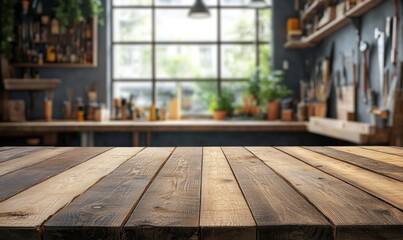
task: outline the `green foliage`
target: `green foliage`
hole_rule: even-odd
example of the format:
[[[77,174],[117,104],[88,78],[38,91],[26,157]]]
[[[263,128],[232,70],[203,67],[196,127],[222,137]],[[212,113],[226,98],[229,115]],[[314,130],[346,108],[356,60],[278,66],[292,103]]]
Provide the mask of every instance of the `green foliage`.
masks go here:
[[[210,108],[211,111],[232,111],[233,109],[232,102],[233,100],[230,94],[222,94],[222,96],[221,97],[215,96],[212,97],[209,108]]]
[[[60,28],[61,26],[62,31],[70,24],[76,22],[80,22],[90,17],[99,17],[104,11],[101,0],[68,0],[70,1],[62,0],[56,0],[54,9],[56,18],[59,22]],[[103,19],[99,19],[99,24],[103,26],[104,22]]]
[[[102,14],[104,10],[102,5],[102,1],[100,0],[89,0],[89,6],[90,16],[93,17],[98,17]],[[99,24],[102,25],[104,25],[104,21],[101,17],[99,20]]]
[[[269,102],[278,100],[292,94],[292,90],[287,87],[283,82],[284,82],[284,73],[281,71],[275,71],[272,76],[268,79],[261,81],[261,94],[262,100],[264,100],[269,101]]]
[[[1,34],[0,32],[1,37],[0,42],[0,53],[4,54],[4,56],[9,60],[12,56],[12,50],[13,42],[15,38],[14,32],[14,28],[15,24],[14,25],[15,17],[15,6],[17,2],[17,0],[3,0],[1,4],[0,5],[0,12],[1,12],[0,16]]]

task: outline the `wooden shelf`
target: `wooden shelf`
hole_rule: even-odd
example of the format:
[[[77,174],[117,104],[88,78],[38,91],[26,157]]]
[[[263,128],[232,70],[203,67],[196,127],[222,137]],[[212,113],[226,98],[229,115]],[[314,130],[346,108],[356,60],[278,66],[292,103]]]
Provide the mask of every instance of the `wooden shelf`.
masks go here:
[[[96,64],[91,64],[93,63],[87,64],[80,64],[62,63],[46,63],[42,64],[32,63],[13,63],[15,64],[11,64],[11,66],[19,68],[95,68],[96,66]]]
[[[285,44],[285,48],[292,49],[301,49],[311,47],[313,47],[313,45],[308,42],[304,41],[300,40],[302,41],[289,41]]]
[[[7,91],[46,91],[55,90],[58,86],[60,84],[60,80],[58,79],[5,79],[3,80],[4,88]]]
[[[366,123],[364,123],[334,119],[314,117],[311,117],[309,122],[307,126],[309,132],[330,137],[359,144],[384,144],[389,142],[389,138],[390,134],[389,128],[377,128]]]
[[[27,63],[21,62],[9,64],[12,66],[18,68],[93,68],[97,67],[98,63],[98,18],[94,17],[92,20],[92,63],[83,64],[79,63],[45,63],[41,64],[33,63]],[[34,42],[34,44],[44,44],[48,42],[46,41],[36,41],[38,42]]]
[[[294,48],[297,49],[312,47],[319,43],[321,41],[329,36],[341,28],[349,24],[350,20],[350,17],[356,17],[361,16],[382,2],[384,0],[368,0],[359,4],[352,9],[346,12],[345,16],[337,18],[311,35],[304,38],[300,41],[287,42],[284,46],[285,48],[290,49]]]
[[[309,6],[309,8],[302,13],[301,16],[302,21],[304,21],[314,15],[320,8],[329,4],[329,0],[317,0]]]

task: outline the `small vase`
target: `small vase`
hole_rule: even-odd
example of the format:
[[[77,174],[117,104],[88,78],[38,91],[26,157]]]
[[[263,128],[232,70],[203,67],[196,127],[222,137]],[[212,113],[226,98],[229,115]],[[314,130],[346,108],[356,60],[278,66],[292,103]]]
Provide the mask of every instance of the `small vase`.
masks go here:
[[[315,106],[315,116],[320,117],[321,117],[325,118],[327,115],[327,104],[325,103],[316,103]]]
[[[280,103],[277,101],[267,102],[267,117],[269,121],[277,120],[279,119],[280,107]]]
[[[214,111],[214,112],[213,116],[214,120],[224,120],[227,115],[227,111],[223,110],[219,110],[221,111]]]

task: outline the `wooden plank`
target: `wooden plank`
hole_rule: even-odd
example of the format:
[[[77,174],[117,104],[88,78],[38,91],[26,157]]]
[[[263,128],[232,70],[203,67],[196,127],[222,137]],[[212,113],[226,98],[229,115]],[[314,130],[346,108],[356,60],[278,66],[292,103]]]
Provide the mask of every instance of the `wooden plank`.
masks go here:
[[[402,210],[403,210],[403,183],[364,169],[338,160],[333,158],[298,147],[279,147],[280,150],[318,169],[344,181],[361,189],[366,192],[379,198]]]
[[[331,128],[341,130],[348,132],[353,132],[359,134],[372,134],[376,133],[377,129],[369,124],[365,123],[351,121],[347,121],[336,119],[327,118],[315,117],[311,117],[310,120],[309,124],[317,125],[321,127],[327,128]]]
[[[79,148],[48,159],[41,162],[7,174],[0,177],[0,194],[0,202],[20,192],[68,169],[86,161],[89,159],[110,149],[111,148]]]
[[[41,230],[40,226],[50,217],[80,194],[84,192],[103,177],[107,175],[142,149],[140,148],[114,148],[60,174],[49,179],[26,190],[0,203],[0,239],[15,239],[14,235],[24,228],[25,234],[31,236],[26,239],[38,239],[41,235]]]
[[[370,150],[357,147],[330,147],[333,149],[346,152],[365,157],[370,158],[374,160],[383,162],[395,165],[401,167],[403,167],[403,157],[398,156],[389,154],[382,153],[375,151]]]
[[[14,158],[5,162],[0,163],[0,176],[4,175],[11,172],[15,171],[28,166],[41,162],[45,160],[56,156],[66,152],[75,150],[77,148],[66,147],[62,147],[64,148],[49,148],[39,151],[34,152],[27,155],[16,158]]]
[[[395,165],[384,162],[377,161],[370,158],[365,157],[356,155],[351,153],[340,151],[331,148],[325,147],[305,147],[305,148],[315,152],[323,154],[327,156],[332,157],[337,159],[360,167],[380,174],[403,182],[403,168]]]
[[[336,239],[344,240],[357,239],[401,239],[403,231],[403,213],[399,210],[384,202],[366,193],[361,190],[310,166],[293,157],[274,148],[266,147],[247,147],[251,151],[278,174],[284,178],[330,220],[335,226],[335,231],[334,235]]]
[[[198,147],[190,148],[177,148],[168,160],[148,189],[133,212],[124,228],[124,235],[128,239],[139,239],[143,240],[154,239],[197,239],[199,235],[199,217],[200,201],[201,179],[202,155],[202,148]]]
[[[382,146],[373,146],[369,147],[363,147],[363,148],[375,151],[391,154],[401,156],[403,157],[403,150],[401,149],[396,148],[392,147]]]
[[[204,240],[218,240],[233,239],[244,240],[256,239],[256,224],[253,218],[250,210],[246,202],[228,163],[222,151],[219,147],[209,147],[203,149],[203,164],[202,183],[201,204],[200,217],[201,235]]]
[[[7,135],[19,133],[25,133],[62,132],[75,132],[79,131],[96,132],[107,132],[111,131],[124,132],[128,132],[139,131],[144,132],[148,131],[155,132],[202,132],[206,131],[239,132],[261,131],[272,132],[307,132],[306,122],[292,122],[270,121],[219,121],[205,120],[201,121],[189,120],[183,120],[179,121],[157,121],[153,122],[145,121],[120,121],[92,122],[88,121],[84,122],[70,121],[34,122],[22,122],[18,123],[0,122],[0,135]]]
[[[15,147],[8,147],[4,146],[6,147],[0,147],[0,151],[3,151],[8,150],[13,148]]]
[[[10,91],[53,91],[58,87],[60,83],[60,79],[3,79],[4,89]]]
[[[259,239],[332,239],[332,228],[330,224],[321,213],[320,213],[290,186],[262,162],[248,151],[243,148],[225,147],[223,150],[232,168],[257,223]]]
[[[147,148],[123,164],[84,193],[50,219],[44,226],[45,230],[45,239],[120,239],[121,231],[122,226],[147,187],[173,151],[173,148]]]
[[[24,156],[37,151],[43,150],[45,148],[39,147],[20,147],[16,148],[11,148],[0,152],[0,163],[3,162]]]

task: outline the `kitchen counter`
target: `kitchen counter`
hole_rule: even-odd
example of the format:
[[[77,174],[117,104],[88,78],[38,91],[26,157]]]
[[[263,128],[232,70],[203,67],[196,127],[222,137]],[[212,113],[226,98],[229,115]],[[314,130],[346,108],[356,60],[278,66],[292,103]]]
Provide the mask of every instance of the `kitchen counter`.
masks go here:
[[[41,132],[46,131],[119,131],[202,131],[306,131],[306,122],[292,122],[270,121],[231,121],[195,120],[182,120],[180,121],[157,121],[153,122],[145,121],[118,121],[96,122],[57,121],[47,122],[37,121],[14,123],[0,123],[0,131],[7,131],[11,132],[16,131],[37,131]]]
[[[403,235],[403,149],[391,147],[251,147],[133,148],[18,148],[2,147],[0,153],[0,239],[140,239],[144,240],[159,239],[291,239],[368,239],[400,239]]]
[[[146,140],[147,146],[151,146],[151,133],[156,132],[247,132],[307,132],[306,122],[292,122],[270,121],[224,121],[202,120],[182,120],[180,121],[158,121],[154,122],[144,121],[118,121],[96,122],[56,121],[49,122],[37,121],[14,123],[0,123],[0,135],[4,136],[8,136],[16,134],[33,133],[39,133],[54,134],[51,138],[55,139],[58,132],[81,132],[81,146],[85,147],[90,146],[94,146],[94,132],[132,132],[133,146],[140,146],[140,133],[146,133]],[[47,145],[56,145],[50,143]]]

